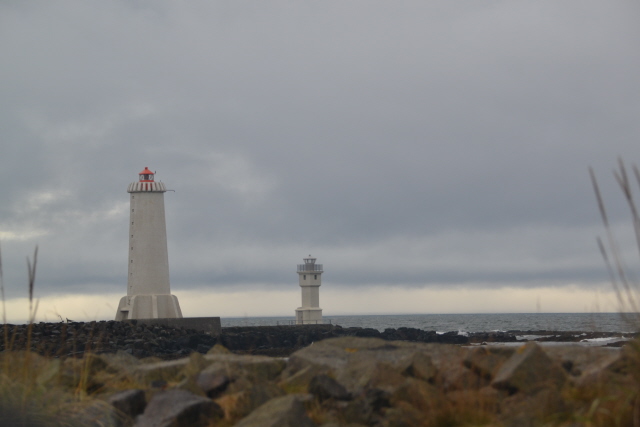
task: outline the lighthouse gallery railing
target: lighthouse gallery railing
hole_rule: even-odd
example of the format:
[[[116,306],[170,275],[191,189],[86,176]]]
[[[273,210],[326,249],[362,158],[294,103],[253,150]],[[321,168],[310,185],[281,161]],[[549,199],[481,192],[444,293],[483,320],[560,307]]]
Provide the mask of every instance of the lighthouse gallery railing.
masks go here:
[[[297,271],[300,272],[322,272],[323,270],[323,265],[321,264],[298,264],[297,267]]]

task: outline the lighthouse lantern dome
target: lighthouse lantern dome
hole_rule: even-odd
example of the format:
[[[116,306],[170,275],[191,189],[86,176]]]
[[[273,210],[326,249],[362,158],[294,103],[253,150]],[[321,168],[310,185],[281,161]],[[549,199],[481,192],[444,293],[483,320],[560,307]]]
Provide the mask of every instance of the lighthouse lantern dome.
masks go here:
[[[139,180],[142,182],[154,182],[154,172],[150,171],[147,166],[143,171],[139,173]]]

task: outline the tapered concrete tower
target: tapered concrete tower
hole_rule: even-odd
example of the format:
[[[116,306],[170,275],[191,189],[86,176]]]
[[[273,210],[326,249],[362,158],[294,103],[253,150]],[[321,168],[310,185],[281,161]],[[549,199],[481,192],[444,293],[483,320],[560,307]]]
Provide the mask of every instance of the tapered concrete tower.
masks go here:
[[[163,182],[154,182],[154,174],[146,167],[139,175],[139,181],[129,184],[127,191],[130,195],[130,208],[128,274],[127,296],[123,297],[120,301],[115,320],[167,318],[183,318],[177,298],[170,293],[167,241],[164,204],[164,194],[167,190]]]
[[[310,256],[304,259],[304,264],[297,265],[297,272],[299,276],[299,283],[302,293],[302,306],[296,309],[296,324],[322,324],[322,310],[319,306],[319,288],[321,285],[321,276],[323,272],[323,266],[320,264],[315,264],[316,259]]]

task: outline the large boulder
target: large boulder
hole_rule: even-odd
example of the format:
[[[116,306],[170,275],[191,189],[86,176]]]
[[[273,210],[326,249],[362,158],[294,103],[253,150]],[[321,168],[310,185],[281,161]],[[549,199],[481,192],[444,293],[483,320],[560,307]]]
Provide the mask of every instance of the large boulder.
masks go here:
[[[343,400],[351,400],[351,394],[347,391],[345,387],[334,379],[327,375],[321,374],[312,378],[308,386],[309,393],[315,396],[321,402],[328,399]]]
[[[205,427],[210,425],[212,419],[220,418],[224,415],[222,409],[214,402],[210,399],[198,396],[183,390],[175,389],[161,392],[160,392],[153,397],[148,404],[143,414],[136,421],[135,427]]]
[[[287,395],[270,400],[258,408],[249,415],[236,424],[236,427],[314,427],[315,425],[306,414],[301,396],[297,395]]]
[[[174,360],[143,364],[136,366],[132,369],[132,377],[142,384],[150,384],[154,382],[169,382],[174,381],[179,378],[182,371],[186,368],[190,361],[189,357]]]
[[[173,360],[147,363],[142,363],[131,368],[131,376],[142,384],[150,384],[156,382],[170,383],[190,379],[197,381],[200,376],[210,377],[223,376],[230,378],[228,382],[232,382],[241,377],[253,381],[269,381],[277,377],[286,365],[285,359],[262,356],[239,355],[221,352],[203,355],[193,352],[190,357]]]
[[[521,392],[527,394],[531,394],[543,388],[550,388],[558,389],[562,387],[567,380],[567,375],[565,371],[558,363],[553,361],[543,350],[539,345],[534,342],[530,342],[518,348],[508,360],[501,365],[494,378],[492,384],[494,388],[506,390],[510,394]]]
[[[588,363],[577,364],[575,369],[581,373],[575,380],[578,393],[584,399],[594,401],[605,395],[610,402],[618,402],[623,407],[627,405],[630,396],[637,394],[640,371],[640,348],[633,346],[628,346],[621,349],[617,348],[603,348],[591,355],[588,359]],[[576,350],[576,356],[574,360],[584,359],[584,354],[579,358],[580,352]],[[607,408],[607,410],[621,412],[614,407]]]
[[[203,357],[207,362],[207,367],[201,371],[200,375],[223,375],[227,377],[232,384],[243,380],[248,383],[255,384],[275,380],[285,368],[287,363],[284,359],[262,356],[237,355],[230,353],[218,353],[214,354],[208,354]]]
[[[462,366],[465,350],[456,346],[395,341],[391,342],[375,338],[340,337],[322,341],[292,354],[286,369],[283,373],[283,377],[286,381],[305,371],[310,378],[320,373],[328,374],[345,386],[348,391],[356,393],[366,386],[383,387],[397,385],[403,382],[405,377],[414,377],[431,383],[446,381],[449,369]]]
[[[107,402],[113,406],[118,412],[130,419],[134,419],[144,411],[146,404],[145,392],[139,389],[123,390],[108,397]]]
[[[481,377],[488,380],[492,380],[503,364],[514,354],[515,350],[513,347],[482,346],[473,348],[469,351],[463,362],[465,366]]]
[[[233,420],[242,418],[249,414],[254,410],[268,401],[277,397],[283,396],[285,392],[274,384],[267,383],[256,385],[247,385],[240,390],[234,393],[228,393],[216,400],[223,410],[226,418]]]

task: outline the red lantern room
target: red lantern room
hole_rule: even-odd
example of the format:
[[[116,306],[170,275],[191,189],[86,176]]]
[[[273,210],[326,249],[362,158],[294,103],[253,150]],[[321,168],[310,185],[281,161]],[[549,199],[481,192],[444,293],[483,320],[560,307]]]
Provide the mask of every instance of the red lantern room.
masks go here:
[[[143,171],[139,173],[139,181],[142,182],[154,182],[154,173],[147,168],[149,167],[145,167]]]

